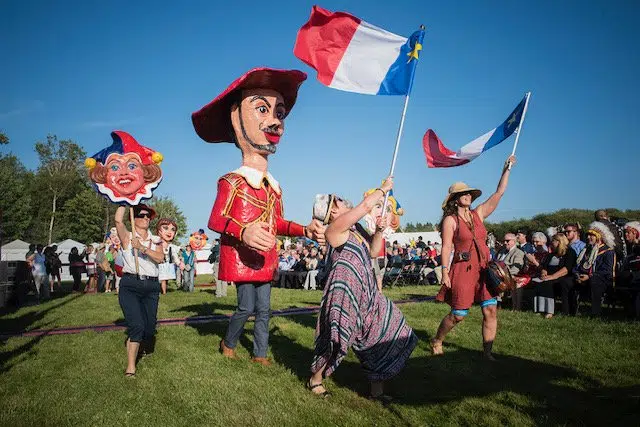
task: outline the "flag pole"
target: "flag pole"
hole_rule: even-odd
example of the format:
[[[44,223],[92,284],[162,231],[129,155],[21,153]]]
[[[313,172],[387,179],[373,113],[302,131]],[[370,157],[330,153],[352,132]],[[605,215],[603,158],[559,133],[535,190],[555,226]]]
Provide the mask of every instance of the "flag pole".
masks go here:
[[[516,150],[518,143],[522,126],[524,122],[525,116],[527,111],[530,98],[531,94],[531,92],[527,92],[526,95],[525,105],[523,109],[523,112],[521,117],[520,122],[516,131],[516,136],[511,156],[515,155]],[[509,169],[511,169],[511,162],[509,165]]]
[[[393,176],[395,170],[395,166],[404,124],[407,109],[414,78],[415,76],[415,71],[417,64],[412,70],[410,80],[409,89],[406,95],[399,126],[395,145],[390,169],[389,176]],[[383,217],[387,208],[389,195],[388,191],[385,195],[382,212]],[[425,25],[420,25],[420,31],[425,31]],[[420,39],[416,41],[416,44],[423,40]]]

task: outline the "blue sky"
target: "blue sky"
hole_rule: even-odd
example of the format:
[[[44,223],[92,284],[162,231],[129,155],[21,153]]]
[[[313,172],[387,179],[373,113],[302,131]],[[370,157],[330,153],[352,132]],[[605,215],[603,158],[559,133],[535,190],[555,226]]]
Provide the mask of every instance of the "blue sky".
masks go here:
[[[313,2],[295,1],[266,2],[72,1],[57,2],[8,0],[0,3],[0,127],[13,140],[9,147],[30,169],[38,166],[33,144],[50,133],[79,142],[90,155],[109,144],[111,130],[122,129],[165,155],[164,178],[157,194],[170,195],[187,215],[190,229],[205,228],[215,195],[217,178],[240,165],[240,153],[232,144],[208,144],[196,137],[189,115],[217,96],[230,82],[252,67],[298,68],[308,73],[277,153],[270,158],[270,170],[284,187],[285,217],[304,223],[309,222],[315,193],[336,192],[358,202],[365,190],[378,186],[388,172],[403,101],[402,97],[379,97],[340,92],[318,83],[314,72],[292,54],[297,31],[308,18]],[[501,123],[528,90],[533,93],[518,147],[518,160],[508,190],[491,221],[507,220],[566,207],[595,209],[601,207],[639,208],[638,194],[630,191],[640,156],[637,139],[640,132],[636,101],[639,97],[640,53],[635,44],[640,38],[637,2],[571,1],[508,2],[504,1],[415,2],[326,1],[317,4],[332,11],[347,11],[375,25],[407,37],[423,23],[427,32],[417,71],[395,172],[395,193],[406,212],[403,222],[438,221],[441,203],[450,184],[460,179],[488,194],[495,189],[503,162],[511,150],[514,136],[464,167],[428,170],[421,147],[422,135],[431,127],[449,148],[458,148]]]

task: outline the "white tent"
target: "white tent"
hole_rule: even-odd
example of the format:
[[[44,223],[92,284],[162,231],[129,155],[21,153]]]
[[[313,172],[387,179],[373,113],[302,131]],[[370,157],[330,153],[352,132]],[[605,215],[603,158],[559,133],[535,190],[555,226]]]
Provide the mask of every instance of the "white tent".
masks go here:
[[[1,250],[2,254],[1,261],[24,261],[27,253],[29,249],[29,243],[25,242],[21,240],[17,239],[7,244],[2,246]]]
[[[57,247],[56,251],[59,255],[59,257],[63,265],[61,272],[61,278],[63,281],[68,280],[73,280],[69,268],[69,255],[73,247],[77,248],[80,255],[84,250],[86,246],[83,244],[72,239],[67,239],[55,244]]]

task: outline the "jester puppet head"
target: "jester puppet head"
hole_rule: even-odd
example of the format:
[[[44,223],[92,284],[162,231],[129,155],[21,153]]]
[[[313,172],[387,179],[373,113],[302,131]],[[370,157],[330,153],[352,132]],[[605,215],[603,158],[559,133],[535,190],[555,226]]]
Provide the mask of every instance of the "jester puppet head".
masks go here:
[[[298,89],[307,76],[303,72],[296,70],[279,70],[267,68],[254,68],[236,80],[223,92],[211,102],[198,111],[192,114],[193,125],[198,135],[204,140],[211,143],[234,142],[244,155],[257,154],[265,157],[276,152],[277,145],[284,132],[284,121],[296,102]]]
[[[393,190],[390,190],[387,205],[387,214],[390,215],[389,221],[389,225],[383,232],[383,236],[386,238],[400,227],[400,216],[403,216],[404,211],[396,199],[393,195]],[[382,216],[382,211],[384,200],[384,198],[381,198],[369,213],[365,215],[363,219],[366,225],[367,231],[373,234],[375,232],[377,219]],[[377,190],[375,189],[371,189],[364,193],[365,197]]]
[[[163,158],[161,154],[141,145],[128,133],[121,131],[115,131],[111,133],[113,140],[112,145],[104,149],[85,160],[85,165],[89,170],[89,177],[99,192],[115,203],[126,203],[130,205],[138,205],[142,199],[149,199],[152,195],[152,190],[157,187],[162,178],[162,173],[159,165]]]
[[[207,235],[205,234],[203,229],[200,229],[196,232],[192,233],[189,239],[189,244],[193,250],[201,250],[206,246],[207,242]]]
[[[171,219],[167,218],[160,218],[156,226],[156,233],[164,243],[171,243],[175,238],[177,231],[177,225],[175,221]]]
[[[121,244],[121,242],[117,234],[117,229],[114,227],[112,227],[106,236],[106,243],[109,248],[114,248],[119,251]]]

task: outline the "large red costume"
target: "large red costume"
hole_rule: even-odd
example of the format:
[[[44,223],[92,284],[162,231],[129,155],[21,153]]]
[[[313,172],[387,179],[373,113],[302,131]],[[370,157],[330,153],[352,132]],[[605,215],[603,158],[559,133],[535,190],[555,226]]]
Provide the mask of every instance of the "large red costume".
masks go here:
[[[275,153],[284,131],[284,122],[295,103],[299,87],[306,78],[306,74],[296,70],[278,70],[267,68],[256,68],[241,76],[211,102],[192,115],[194,127],[200,137],[209,143],[232,142],[242,151],[242,167],[219,178],[217,195],[209,220],[209,228],[221,234],[219,272],[218,279],[236,283],[238,307],[232,316],[226,334],[220,345],[221,352],[227,357],[236,358],[235,349],[249,316],[255,315],[254,330],[254,362],[269,365],[267,357],[270,309],[270,285],[277,266],[276,235],[299,236],[305,235],[323,243],[324,226],[315,219],[306,227],[283,219],[282,196],[280,186],[268,171],[268,156]]]
[[[223,176],[219,179],[217,196],[208,223],[209,228],[221,234],[219,280],[235,282],[243,281],[258,282],[271,282],[277,267],[277,252],[275,247],[265,252],[252,249],[242,243],[241,236],[246,226],[259,221],[270,223],[269,229],[274,235],[301,236],[305,235],[304,226],[282,219],[283,211],[281,189],[269,172],[262,180],[260,171],[244,166],[239,169]]]

